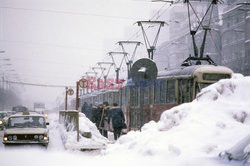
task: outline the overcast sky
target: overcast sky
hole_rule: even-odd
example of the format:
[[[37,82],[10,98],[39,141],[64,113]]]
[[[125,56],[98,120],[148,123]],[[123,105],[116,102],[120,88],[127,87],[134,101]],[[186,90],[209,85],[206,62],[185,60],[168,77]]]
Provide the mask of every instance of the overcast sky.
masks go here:
[[[133,23],[140,20],[148,20],[154,16],[157,10],[163,11],[169,7],[163,3],[153,3],[148,0],[53,0],[0,0],[0,49],[6,51],[0,55],[11,58],[12,67],[6,68],[2,67],[1,71],[9,69],[15,69],[15,73],[17,73],[23,82],[46,84],[73,85],[90,67],[95,65],[99,61],[108,60],[107,52],[112,51],[118,51],[118,47],[115,43],[121,40],[135,40],[140,34],[134,35],[140,28]],[[25,86],[25,93],[27,97],[31,97],[34,100],[52,100],[57,95],[63,92],[57,93],[52,90],[31,87]]]

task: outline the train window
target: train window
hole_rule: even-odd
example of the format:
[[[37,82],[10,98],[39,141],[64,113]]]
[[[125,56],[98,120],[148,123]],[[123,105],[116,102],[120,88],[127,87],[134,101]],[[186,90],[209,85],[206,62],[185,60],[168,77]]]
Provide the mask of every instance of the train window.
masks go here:
[[[139,105],[141,106],[145,105],[144,100],[144,88],[142,88],[140,89],[139,90],[140,95],[139,100]]]
[[[201,91],[201,89],[205,88],[210,85],[212,84],[210,83],[200,83],[198,84],[199,88],[199,91]]]
[[[154,103],[159,104],[161,100],[160,101],[161,95],[160,96],[161,92],[162,81],[161,80],[157,80],[155,83],[154,90]]]
[[[167,83],[167,87],[166,102],[168,103],[172,103],[176,102],[175,91],[175,80],[168,80]]]
[[[204,73],[203,76],[203,80],[216,81],[220,80],[221,79],[226,79],[231,77],[231,75],[229,74],[225,74],[211,73]]]
[[[105,93],[103,95],[103,102],[108,101],[108,95],[109,94]]]
[[[108,94],[108,101],[109,105],[112,105],[113,103],[113,93],[111,92],[109,93]]]
[[[125,100],[125,104],[128,105],[129,104],[130,94],[129,88],[126,88],[125,90],[126,92],[125,97],[126,95]]]
[[[113,92],[113,102],[119,104],[119,93],[117,92]]]
[[[182,80],[178,80],[178,93],[179,103],[189,102],[192,101],[192,95],[193,83],[191,79],[180,79]]]
[[[126,105],[126,88],[124,87],[121,91],[122,95],[121,93],[122,97],[121,100],[122,98],[121,105]]]
[[[103,101],[103,95],[101,94],[99,94],[99,103],[102,103]]]
[[[146,87],[144,90],[144,104],[149,104],[149,87]]]
[[[162,83],[161,87],[160,90],[161,88],[160,93],[160,102],[162,103],[166,103],[167,88],[167,80],[163,80]]]
[[[131,94],[130,96],[131,106],[137,106],[138,104],[138,88],[131,88],[131,92],[130,90]]]
[[[93,99],[93,104],[96,102],[98,102],[97,97],[98,96],[94,96]]]

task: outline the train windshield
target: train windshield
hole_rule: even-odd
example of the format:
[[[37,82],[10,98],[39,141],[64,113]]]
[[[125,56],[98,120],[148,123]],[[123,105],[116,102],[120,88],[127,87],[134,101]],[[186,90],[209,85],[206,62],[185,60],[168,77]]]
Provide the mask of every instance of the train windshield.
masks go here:
[[[207,87],[208,86],[212,84],[210,83],[201,83],[199,84],[200,90]]]
[[[221,79],[224,79],[231,78],[231,75],[229,74],[225,74],[211,73],[207,73],[203,74],[203,80],[212,81],[217,81]]]
[[[201,90],[201,89],[205,88],[213,83],[199,83],[197,84],[196,85],[196,94],[200,92]]]

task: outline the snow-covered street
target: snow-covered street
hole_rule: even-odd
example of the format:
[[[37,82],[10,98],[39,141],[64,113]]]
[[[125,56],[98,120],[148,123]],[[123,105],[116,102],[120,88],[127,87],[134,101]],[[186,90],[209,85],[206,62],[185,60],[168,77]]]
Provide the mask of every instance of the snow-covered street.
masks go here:
[[[50,143],[47,149],[39,146],[15,146],[5,149],[2,143],[0,146],[1,166],[18,165],[61,165],[78,165],[82,164],[87,165],[111,165],[115,166],[119,165],[123,166],[139,164],[144,166],[157,165],[161,166],[170,165],[188,165],[192,166],[197,165],[210,166],[243,165],[242,161],[229,161],[218,158],[219,153],[229,149],[239,141],[249,134],[250,128],[250,120],[249,116],[250,112],[249,96],[250,78],[238,76],[229,80],[223,80],[202,90],[197,99],[190,103],[183,104],[163,113],[161,119],[158,123],[152,121],[143,126],[142,132],[136,131],[132,131],[122,137],[114,144],[108,143],[106,148],[98,152],[92,151],[81,152],[77,150],[66,150],[62,143],[57,114],[51,114],[49,127],[50,131]],[[80,124],[86,128],[93,126],[88,120]],[[91,131],[96,133],[96,129],[92,128]]]

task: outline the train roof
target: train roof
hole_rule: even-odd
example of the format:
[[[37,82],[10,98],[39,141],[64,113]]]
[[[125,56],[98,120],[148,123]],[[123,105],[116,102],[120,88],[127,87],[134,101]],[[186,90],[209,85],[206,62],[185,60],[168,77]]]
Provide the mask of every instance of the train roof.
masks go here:
[[[110,92],[119,92],[119,89],[99,89],[101,90],[97,90],[93,92],[86,94],[85,93],[82,97],[84,98],[97,96],[97,95]]]
[[[223,66],[205,65],[196,65],[192,66],[184,67],[172,70],[167,71],[162,71],[158,73],[158,78],[165,77],[170,77],[177,76],[175,77],[184,76],[190,76],[194,75],[195,72],[203,72],[205,71],[209,73],[210,72],[214,72],[229,73],[233,74],[233,71],[227,67]]]

